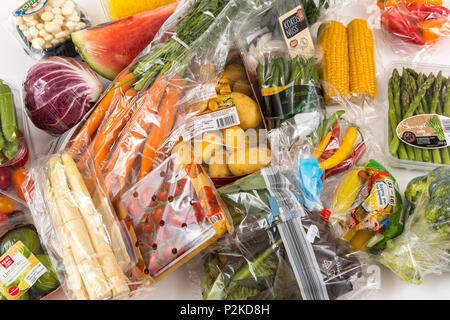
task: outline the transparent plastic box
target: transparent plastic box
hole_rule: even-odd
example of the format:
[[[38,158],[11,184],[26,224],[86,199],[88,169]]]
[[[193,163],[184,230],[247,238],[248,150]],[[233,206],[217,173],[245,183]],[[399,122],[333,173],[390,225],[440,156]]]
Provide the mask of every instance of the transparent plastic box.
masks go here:
[[[384,150],[389,163],[394,167],[402,168],[412,170],[431,170],[441,166],[450,164],[447,156],[447,162],[444,153],[450,153],[450,131],[445,129],[449,129],[446,119],[450,119],[448,110],[450,106],[450,67],[436,64],[420,63],[407,63],[396,61],[389,66],[386,70],[387,76],[382,88],[382,93],[385,98],[386,106],[384,133]],[[389,115],[390,114],[389,89],[390,80],[395,69],[397,69],[401,78],[404,68],[408,70],[413,70],[419,74],[422,73],[428,77],[432,74],[436,77],[442,71],[443,80],[440,94],[438,94],[439,104],[436,108],[436,112],[432,112],[433,94],[435,90],[436,79],[427,91],[425,95],[426,105],[422,101],[416,109],[411,117],[405,114],[408,110],[402,107],[402,114],[401,121],[406,123],[399,130],[398,123],[396,133],[400,140],[398,153],[404,144],[407,154],[413,152],[415,157],[406,159],[392,154],[389,142],[391,126]],[[441,119],[441,128],[446,138],[447,150],[442,146],[438,148],[425,147],[425,141],[431,141],[430,144],[435,143],[435,137],[423,135],[425,131],[430,132],[426,125],[428,124],[427,119],[436,117]],[[406,117],[410,119],[414,116],[416,124],[411,128],[410,132],[405,131],[411,123],[405,121]],[[423,86],[419,86],[411,89],[415,98]],[[400,103],[402,106],[402,92],[403,88],[400,84]],[[413,143],[407,144],[403,142],[402,138],[407,138]],[[411,107],[413,103],[412,98],[407,107]],[[404,131],[402,137],[398,134]],[[419,126],[421,127],[420,131],[416,131]],[[439,156],[436,155],[437,149],[439,152]],[[440,162],[435,160],[440,158]]]

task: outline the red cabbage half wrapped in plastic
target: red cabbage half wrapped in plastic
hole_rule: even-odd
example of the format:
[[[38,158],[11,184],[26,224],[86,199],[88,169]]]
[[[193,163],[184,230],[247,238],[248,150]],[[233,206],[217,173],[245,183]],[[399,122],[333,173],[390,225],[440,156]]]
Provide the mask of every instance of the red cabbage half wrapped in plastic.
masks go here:
[[[24,86],[26,107],[31,119],[35,126],[53,135],[59,135],[70,129],[80,122],[84,116],[94,105],[102,93],[103,87],[95,73],[82,63],[72,58],[53,57],[42,60],[29,70]]]

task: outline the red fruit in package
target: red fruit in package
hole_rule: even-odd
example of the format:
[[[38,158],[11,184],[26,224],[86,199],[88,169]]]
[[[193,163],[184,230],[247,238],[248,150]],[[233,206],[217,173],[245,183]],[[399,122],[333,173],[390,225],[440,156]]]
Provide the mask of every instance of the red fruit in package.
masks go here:
[[[166,206],[162,206],[157,208],[156,208],[152,215],[153,220],[156,224],[160,224],[163,219],[165,211]]]
[[[155,225],[153,220],[150,214],[147,214],[143,216],[139,224],[139,228],[142,233],[150,234],[154,232],[155,228]]]
[[[153,203],[151,202],[156,202],[152,200],[155,193],[155,190],[152,188],[147,188],[140,194],[139,198],[142,205],[148,207]]]
[[[147,266],[148,264],[148,269],[150,273],[151,276],[153,276],[158,273],[161,269],[163,269],[166,264],[160,259],[157,251],[155,251],[149,256]]]
[[[168,224],[176,228],[183,228],[187,226],[187,219],[190,213],[191,209],[191,208],[185,206],[185,207],[180,208],[180,210],[176,211],[174,210],[170,212],[170,213],[166,215],[166,219]]]
[[[136,199],[132,199],[128,204],[127,208],[128,212],[133,218],[134,219],[138,219],[145,213],[145,209],[141,204],[139,200],[140,199],[134,198]]]
[[[421,22],[429,20],[438,19],[443,19],[447,18],[450,14],[450,10],[443,6],[433,5],[429,5],[423,4],[425,5],[415,5],[407,6],[407,10]]]
[[[174,195],[174,197],[178,197],[184,194],[185,192],[187,182],[188,183],[187,179],[182,179],[178,181],[176,185],[176,189]]]
[[[205,218],[205,214],[202,207],[199,202],[195,202],[193,203],[192,204],[192,209],[194,210],[191,210],[187,218],[187,224],[199,224],[203,222]]]
[[[416,25],[419,22],[415,16],[407,11],[405,8],[391,7],[389,9],[385,10],[381,17],[381,23],[384,29],[385,29],[400,39],[409,43],[420,45],[426,44],[423,38]]]

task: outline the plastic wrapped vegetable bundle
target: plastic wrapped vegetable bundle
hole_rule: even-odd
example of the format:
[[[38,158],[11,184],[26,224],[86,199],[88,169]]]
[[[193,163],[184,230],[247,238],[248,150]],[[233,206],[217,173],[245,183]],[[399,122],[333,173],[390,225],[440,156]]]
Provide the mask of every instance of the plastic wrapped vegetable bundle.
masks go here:
[[[346,245],[336,240],[334,234],[318,216],[307,214],[298,201],[298,190],[281,172],[280,167],[270,167],[218,190],[230,211],[236,231],[233,237],[227,237],[220,241],[204,259],[203,288],[203,299],[245,300],[250,299],[336,299],[356,292],[363,281],[363,267],[355,255],[349,253]]]
[[[214,77],[224,68],[229,49],[230,27],[238,11],[248,5],[246,0],[199,1],[182,1],[174,13],[166,22],[153,42],[141,54],[130,67],[124,70],[116,79],[85,122],[74,136],[68,135],[60,139],[60,145],[69,149],[68,151],[81,166],[92,154],[98,168],[105,176],[105,183],[109,193],[114,198],[124,189],[142,179],[157,165],[156,160],[159,154],[167,155],[175,144],[186,126],[186,119],[198,113],[189,108],[197,102],[204,101],[216,96]],[[215,66],[207,86],[202,81],[202,66],[209,63]]]
[[[200,165],[193,163],[183,165],[175,155],[165,161],[132,188],[122,195],[120,199],[119,214],[133,230],[133,241],[139,249],[139,261],[138,266],[143,273],[149,276],[152,282],[158,281],[169,274],[188,261],[201,251],[228,232],[232,232],[229,215],[214,186]]]
[[[80,172],[70,154],[52,155],[45,163],[32,169],[32,178],[34,182],[34,189],[27,197],[36,227],[42,238],[42,243],[49,255],[51,263],[68,297],[75,300],[90,300],[121,299],[129,297],[140,285],[145,284],[143,276],[135,266],[137,259],[130,236],[118,221],[114,210],[105,191],[102,182],[91,164]]]
[[[450,176],[450,170],[447,166],[433,170],[428,176],[413,179],[408,186],[405,196],[411,201],[415,208],[412,214],[407,220],[404,233],[400,237],[388,242],[387,247],[380,255],[379,261],[394,272],[405,281],[414,284],[421,284],[425,276],[429,274],[439,274],[450,271],[450,214],[449,188]]]
[[[256,172],[270,164],[271,156],[266,137],[267,133],[263,126],[260,110],[254,98],[244,67],[237,51],[232,50],[229,55],[227,65],[216,87],[217,97],[195,104],[194,108],[199,111],[198,115],[188,120],[186,127],[182,134],[182,139],[175,146],[171,152],[189,160],[192,152],[196,163],[202,164],[217,187],[229,184],[246,175]],[[205,65],[204,69],[213,69],[212,65]]]
[[[450,11],[444,1],[425,0],[423,1],[403,0],[401,1],[378,1],[378,5],[382,9],[381,18],[381,25],[386,34],[390,36],[388,40],[396,52],[402,52],[416,48],[421,49],[433,46],[450,36]]]
[[[354,19],[346,26],[341,22],[334,20],[322,24],[319,29],[318,34],[320,49],[323,53],[321,76],[325,83],[325,98],[328,104],[330,104],[330,98],[340,95],[345,98],[354,97],[361,99],[351,99],[357,101],[362,99],[366,99],[370,101],[377,97],[378,91],[376,77],[375,52],[374,37],[367,21],[363,19]]]
[[[368,248],[375,254],[386,248],[386,243],[401,234],[403,230],[403,204],[396,179],[378,162],[372,160],[359,168],[355,168],[342,175],[337,176],[336,179],[330,179],[324,188],[321,197],[325,206],[329,209],[331,214],[327,219],[333,227],[339,237],[349,242],[354,252]]]
[[[34,226],[31,214],[18,203],[15,203],[1,195],[0,202],[2,207],[1,210],[5,212],[0,214],[0,260],[7,263],[0,265],[0,271],[4,275],[0,280],[0,300],[38,300],[55,291],[59,286],[59,281],[41,244],[39,237]],[[9,202],[10,209],[4,207]]]
[[[287,1],[267,1],[258,10],[243,13],[240,19],[241,23],[237,24],[236,33],[240,35],[238,42],[248,72],[252,83],[257,93],[265,120],[266,127],[270,130],[280,127],[282,122],[300,113],[305,113],[320,109],[322,105],[323,99],[318,70],[316,68],[315,46],[306,20],[305,10],[302,6],[302,1],[294,0]]]

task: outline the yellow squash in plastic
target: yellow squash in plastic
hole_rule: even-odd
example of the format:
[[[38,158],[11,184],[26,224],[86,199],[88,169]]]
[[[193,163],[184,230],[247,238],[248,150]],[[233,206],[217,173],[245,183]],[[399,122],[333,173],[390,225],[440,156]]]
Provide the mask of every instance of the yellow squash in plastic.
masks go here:
[[[172,3],[177,0],[132,0],[134,1],[126,0],[108,0],[109,5],[111,13],[111,18],[114,20],[120,19],[134,15],[138,13],[155,9]]]
[[[333,199],[331,205],[332,215],[345,215],[352,207],[357,198],[360,193],[363,186],[363,179],[359,175],[360,170],[353,170],[345,175],[341,182],[337,188]]]

